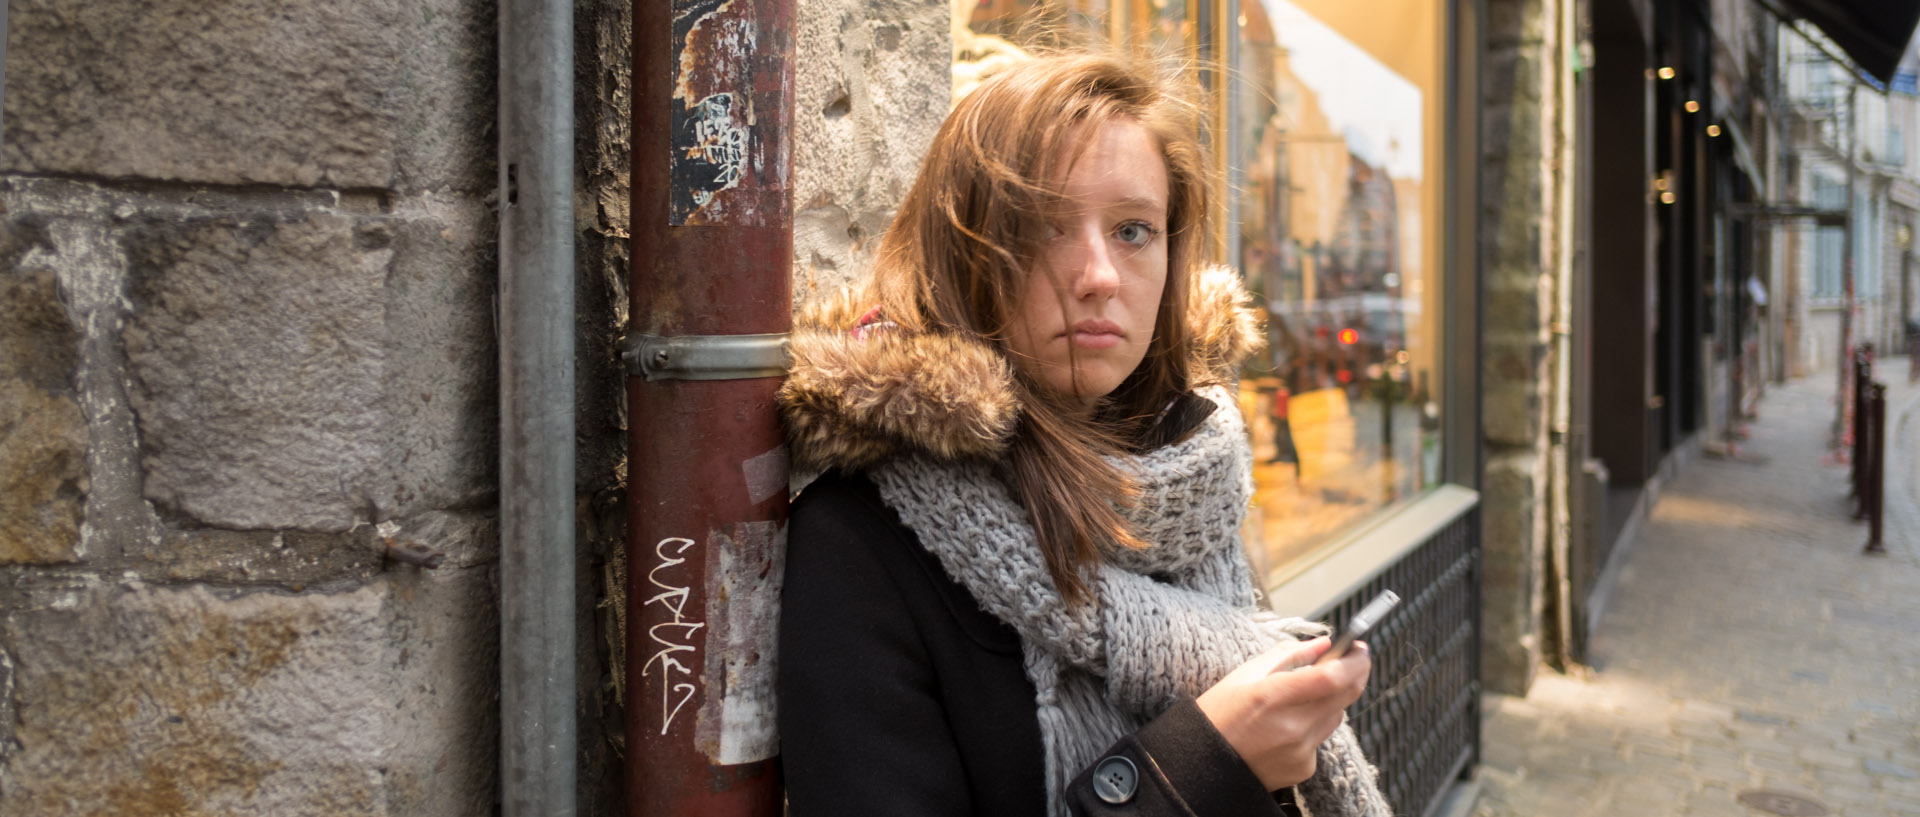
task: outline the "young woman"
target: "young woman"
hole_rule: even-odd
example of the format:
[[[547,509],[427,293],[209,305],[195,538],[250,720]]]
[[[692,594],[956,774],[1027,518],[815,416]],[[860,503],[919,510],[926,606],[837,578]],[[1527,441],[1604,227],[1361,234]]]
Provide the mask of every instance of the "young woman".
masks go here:
[[[1251,492],[1249,441],[1227,383],[1261,334],[1232,273],[1198,269],[1209,195],[1194,97],[1180,81],[1119,60],[1085,55],[1036,58],[989,79],[961,101],[945,123],[881,247],[871,283],[802,317],[781,402],[797,467],[824,470],[792,506],[779,650],[782,750],[791,815],[1254,815],[1385,816],[1389,812],[1343,718],[1369,676],[1366,650],[1314,664],[1327,644],[1308,623],[1255,613],[1255,595],[1238,535]]]

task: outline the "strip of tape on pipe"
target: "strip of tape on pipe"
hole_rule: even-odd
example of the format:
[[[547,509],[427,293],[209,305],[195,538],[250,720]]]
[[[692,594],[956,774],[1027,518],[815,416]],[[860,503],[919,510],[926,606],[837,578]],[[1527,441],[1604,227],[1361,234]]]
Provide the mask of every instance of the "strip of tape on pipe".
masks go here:
[[[783,445],[747,459],[742,464],[743,477],[748,493],[749,501],[756,505],[786,491],[789,484],[789,461],[787,448]]]
[[[709,584],[706,603],[707,630],[704,669],[706,694],[696,726],[696,746],[717,765],[738,765],[763,761],[778,754],[775,676],[777,666],[776,645],[779,622],[779,600],[784,573],[785,525],[768,521],[738,523],[710,534],[707,561]]]

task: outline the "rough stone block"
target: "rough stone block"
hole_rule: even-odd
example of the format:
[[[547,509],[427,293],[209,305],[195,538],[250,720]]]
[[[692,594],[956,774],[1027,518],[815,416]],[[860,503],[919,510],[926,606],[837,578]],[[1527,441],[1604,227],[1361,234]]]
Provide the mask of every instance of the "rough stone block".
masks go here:
[[[382,456],[377,460],[372,502],[383,519],[427,508],[472,507],[485,501],[494,489],[498,446],[497,356],[493,310],[494,259],[491,251],[495,223],[483,204],[430,199],[409,203],[409,211],[390,225],[393,254],[383,293],[384,315]]]
[[[1543,424],[1541,415],[1543,407],[1538,390],[1523,384],[1505,384],[1497,386],[1489,385],[1484,389],[1483,410],[1483,433],[1489,442],[1505,445],[1527,445],[1537,442]]]
[[[433,508],[476,506],[492,491],[496,429],[488,224],[481,205],[405,199],[392,214],[361,215],[330,208],[140,219],[124,232],[130,311],[123,332],[131,403],[138,419],[145,495],[163,509],[207,525],[244,530],[293,528],[332,533]]]
[[[381,0],[233,0],[212,5],[141,0],[21,0],[10,7],[3,167],[24,171],[241,184],[259,183],[340,188],[482,189],[493,185],[494,4],[480,0],[427,0],[415,4]]]
[[[43,224],[37,219],[16,217],[0,223],[0,564],[55,563],[76,559],[87,488],[86,461],[88,437],[86,420],[78,403],[74,374],[79,355],[80,334],[67,315],[55,272],[26,258],[31,251],[48,243]]]
[[[1543,0],[1490,0],[1486,6],[1487,22],[1487,37],[1490,42],[1506,43],[1519,42],[1540,42],[1546,35],[1548,17]]]
[[[1539,511],[1547,481],[1547,472],[1544,453],[1522,453],[1488,456],[1483,479],[1483,526],[1487,564],[1491,572],[1496,561],[1513,563],[1528,571],[1533,570],[1529,558],[1541,548],[1532,535],[1542,524]]]
[[[1486,270],[1487,283],[1484,289],[1486,305],[1483,321],[1489,331],[1511,332],[1518,334],[1543,335],[1552,321],[1551,279],[1540,264],[1527,264],[1519,266]]]
[[[1488,442],[1502,445],[1535,447],[1545,445],[1543,436],[1546,425],[1546,396],[1548,347],[1540,342],[1516,342],[1509,337],[1501,340],[1487,339],[1482,357],[1483,375],[1482,427]]]
[[[370,478],[381,458],[381,361],[385,331],[382,294],[392,252],[386,231],[337,214],[303,214],[284,220],[267,217],[147,223],[126,237],[133,312],[123,333],[131,378],[130,398],[140,422],[148,498],[210,524],[238,528],[294,527],[330,531],[344,531],[368,515]]]
[[[319,533],[295,530],[275,531],[237,531],[198,527],[171,529],[159,535],[159,544],[144,548],[134,566],[139,574],[170,582],[207,582],[229,585],[276,586],[298,592],[309,587],[344,581],[369,581],[385,571],[409,571],[426,568],[405,567],[388,552],[391,546],[413,546],[441,556],[440,571],[492,562],[498,551],[498,530],[492,514],[431,512],[373,525],[364,525],[344,533]]]
[[[1547,56],[1541,48],[1493,47],[1488,51],[1482,121],[1485,128],[1480,148],[1483,156],[1542,156],[1543,129],[1539,60]],[[1493,199],[1489,206],[1506,200]]]
[[[401,815],[460,816],[489,813],[494,796],[497,650],[491,583],[484,569],[398,576],[336,595],[220,594],[203,587],[96,586],[36,593],[0,623],[0,638],[11,657],[12,697],[16,707],[12,740],[0,755],[5,813],[54,817],[106,814]]]
[[[1540,657],[1538,626],[1543,601],[1545,522],[1540,499],[1546,487],[1546,465],[1544,455],[1523,451],[1487,457],[1482,490],[1482,539],[1485,576],[1483,587],[1483,680],[1491,690],[1524,696],[1535,674]]]
[[[801,4],[796,37],[797,58],[810,68],[796,76],[794,125],[795,135],[793,200],[797,211],[795,243],[795,298],[803,299],[816,288],[829,288],[864,269],[877,238],[891,221],[893,211],[912,184],[929,144],[947,114],[952,86],[953,47],[949,7],[910,0],[819,0]]]

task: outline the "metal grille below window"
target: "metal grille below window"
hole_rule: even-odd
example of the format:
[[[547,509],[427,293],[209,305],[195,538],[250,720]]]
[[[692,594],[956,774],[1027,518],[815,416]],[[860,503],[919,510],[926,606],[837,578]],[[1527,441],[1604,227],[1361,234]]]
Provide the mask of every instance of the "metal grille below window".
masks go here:
[[[1373,651],[1373,674],[1366,693],[1349,711],[1350,720],[1367,755],[1380,771],[1379,783],[1397,814],[1413,817],[1429,813],[1478,753],[1480,727],[1478,638],[1479,512],[1477,508],[1459,518],[1322,616],[1342,623],[1382,590],[1392,589],[1406,599],[1367,640]]]

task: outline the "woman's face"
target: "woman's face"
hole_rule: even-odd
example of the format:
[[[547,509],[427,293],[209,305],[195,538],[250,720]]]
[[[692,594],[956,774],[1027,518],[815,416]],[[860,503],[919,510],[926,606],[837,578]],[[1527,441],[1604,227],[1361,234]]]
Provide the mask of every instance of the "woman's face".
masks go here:
[[[1088,407],[1117,388],[1140,364],[1148,350],[1168,272],[1167,215],[1169,192],[1168,170],[1158,140],[1138,124],[1124,119],[1107,122],[1090,131],[1090,142],[1068,171],[1063,191],[1070,204],[1048,231],[1049,239],[1023,288],[1008,341],[1015,363],[1045,387],[1064,397],[1076,397]]]

